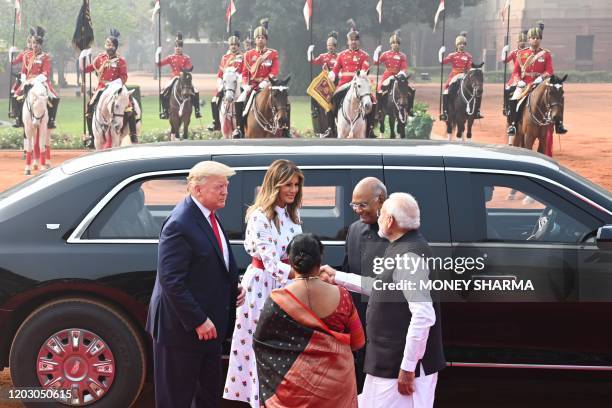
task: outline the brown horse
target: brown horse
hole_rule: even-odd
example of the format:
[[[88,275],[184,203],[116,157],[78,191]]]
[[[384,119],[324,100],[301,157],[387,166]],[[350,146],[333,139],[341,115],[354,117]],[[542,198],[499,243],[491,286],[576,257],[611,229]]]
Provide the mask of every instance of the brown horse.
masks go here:
[[[467,124],[467,139],[471,141],[472,135],[472,126],[480,106],[482,100],[484,77],[482,69],[483,63],[478,65],[472,64],[472,68],[466,72],[463,78],[452,84],[448,96],[452,98],[449,104],[447,126],[447,133],[450,141],[454,127],[457,128],[456,138],[463,140],[463,133]]]
[[[271,80],[271,85],[263,89],[255,96],[250,110],[246,119],[245,128],[246,138],[267,138],[282,137],[287,135],[289,131],[290,121],[290,106],[288,100],[288,84],[290,80],[290,76],[284,80]]]
[[[553,75],[534,88],[522,103],[524,105],[518,115],[519,118],[516,137],[514,138],[513,145],[517,147],[523,147],[531,150],[538,139],[538,152],[544,154],[547,150],[547,133],[551,131],[555,121],[563,120],[564,93],[563,84],[567,78],[567,74],[562,78]]]
[[[188,139],[189,133],[189,128],[192,111],[192,96],[194,95],[192,83],[192,75],[190,72],[183,70],[178,78],[174,83],[170,92],[169,119],[171,129],[170,140],[175,140]],[[183,133],[181,138],[180,131],[181,124],[183,127]]]

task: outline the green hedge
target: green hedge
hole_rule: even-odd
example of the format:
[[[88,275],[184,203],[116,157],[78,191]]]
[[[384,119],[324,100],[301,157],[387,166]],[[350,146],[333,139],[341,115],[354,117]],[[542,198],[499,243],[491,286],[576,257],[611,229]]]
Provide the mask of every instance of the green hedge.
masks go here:
[[[18,150],[23,148],[23,129],[7,128],[0,128],[0,149],[16,149]],[[83,149],[83,144],[80,137],[63,133],[59,134],[52,133],[51,138],[51,145],[52,149]],[[169,141],[169,130],[156,129],[143,133],[140,137],[140,143],[146,143]],[[221,132],[212,132],[205,130],[196,129],[190,131],[190,139],[196,140],[213,139],[218,139],[222,137]]]

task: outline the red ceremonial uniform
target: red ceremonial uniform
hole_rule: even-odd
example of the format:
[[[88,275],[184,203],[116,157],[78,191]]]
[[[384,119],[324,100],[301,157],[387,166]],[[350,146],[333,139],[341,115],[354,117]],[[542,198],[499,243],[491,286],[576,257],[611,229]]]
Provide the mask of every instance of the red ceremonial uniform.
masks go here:
[[[33,52],[30,50],[25,50],[21,52],[12,60],[11,65],[17,65],[23,63],[26,54]]]
[[[159,62],[158,66],[162,67],[170,64],[172,76],[175,77],[180,76],[182,70],[191,70],[193,67],[191,59],[188,55],[183,54],[179,55],[177,54],[173,54],[163,59]]]
[[[528,86],[538,77],[542,75],[551,76],[554,74],[551,52],[545,49],[540,49],[535,52],[530,47],[517,52],[517,62],[520,72],[520,80],[523,80]]]
[[[11,62],[11,65],[15,65],[22,64],[24,60],[26,54],[33,52],[30,50],[24,50],[18,54]],[[20,86],[20,82],[21,81],[17,80],[14,85],[12,90],[13,94],[17,92]]]
[[[378,91],[380,92],[384,81],[390,77],[397,75],[401,71],[405,71],[408,69],[408,65],[407,58],[405,54],[401,52],[395,52],[390,50],[386,51],[380,55],[378,63],[375,62],[377,65],[384,64],[386,69],[383,74],[382,80],[379,84]]]
[[[244,66],[242,70],[243,84],[247,84],[253,87],[258,86],[263,80],[267,80],[270,76],[277,77],[279,70],[279,63],[278,52],[273,49],[266,48],[260,52],[256,49],[252,49],[246,52],[244,56]]]
[[[338,54],[337,62],[333,70],[336,77],[339,75],[339,80],[338,87],[350,82],[359,70],[366,70],[370,67],[369,56],[365,51],[359,49],[354,51],[349,49],[347,49]]]
[[[243,71],[244,59],[244,55],[241,53],[232,54],[229,50],[222,58],[219,66],[218,75],[217,73],[218,78],[223,78],[223,74],[225,69],[230,67],[234,67],[237,73],[241,75]]]
[[[45,75],[47,79],[46,83],[50,91],[55,95],[57,95],[50,81],[51,75],[51,58],[49,54],[42,52],[39,54],[34,54],[34,52],[29,52],[24,55],[21,71],[26,76],[26,80],[34,79],[39,75]]]
[[[517,55],[520,50],[516,49],[509,53],[503,63],[509,64],[507,63],[512,63],[512,71],[511,75],[506,84],[508,88],[515,86],[520,80],[520,69],[518,63]]]
[[[337,53],[333,53],[327,52],[329,53],[325,53],[321,54],[311,61],[311,64],[318,65],[320,65],[324,67],[325,67],[326,65],[329,70],[333,70],[335,66],[337,61],[338,55]]]
[[[96,91],[104,88],[108,82],[111,82],[117,79],[121,79],[122,83],[125,84],[128,77],[127,64],[124,58],[119,56],[118,55],[111,59],[107,53],[100,53],[94,60],[92,64],[90,64],[85,68],[85,72],[87,73],[95,71],[98,77],[98,85]]]
[[[467,72],[471,68],[473,59],[470,53],[464,52],[453,52],[446,56],[443,60],[443,64],[452,64],[452,69],[447,80],[445,84],[445,89],[448,89],[451,81],[456,75]]]

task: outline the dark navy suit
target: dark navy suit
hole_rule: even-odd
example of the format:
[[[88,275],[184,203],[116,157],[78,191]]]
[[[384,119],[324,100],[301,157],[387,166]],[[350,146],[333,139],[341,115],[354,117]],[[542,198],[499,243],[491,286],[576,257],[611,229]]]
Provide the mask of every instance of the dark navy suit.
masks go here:
[[[226,264],[210,223],[189,195],[176,206],[164,224],[159,240],[157,274],[155,285],[150,303],[146,328],[153,340],[156,406],[165,408],[200,407],[218,407],[221,396],[221,352],[235,308],[237,295],[238,271],[229,243],[226,239],[229,255],[229,269]],[[216,327],[217,338],[213,340],[199,341],[195,329],[209,318]]]

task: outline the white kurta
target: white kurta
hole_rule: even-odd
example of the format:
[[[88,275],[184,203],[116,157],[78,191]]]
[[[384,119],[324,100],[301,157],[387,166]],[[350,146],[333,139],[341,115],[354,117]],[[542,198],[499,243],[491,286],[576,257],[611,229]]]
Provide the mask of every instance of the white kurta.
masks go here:
[[[247,290],[245,303],[237,309],[235,326],[231,345],[229,366],[223,395],[224,399],[245,401],[255,408],[259,408],[258,386],[256,362],[252,344],[252,340],[261,311],[267,298],[272,290],[283,287],[287,284],[290,271],[289,265],[281,261],[287,258],[286,249],[292,238],[302,232],[301,225],[294,223],[283,208],[276,207],[279,221],[279,231],[272,221],[268,220],[262,211],[257,210],[252,213],[247,223],[244,245],[249,256],[261,259],[265,269],[259,269],[253,265],[249,265],[243,277],[241,284]]]

